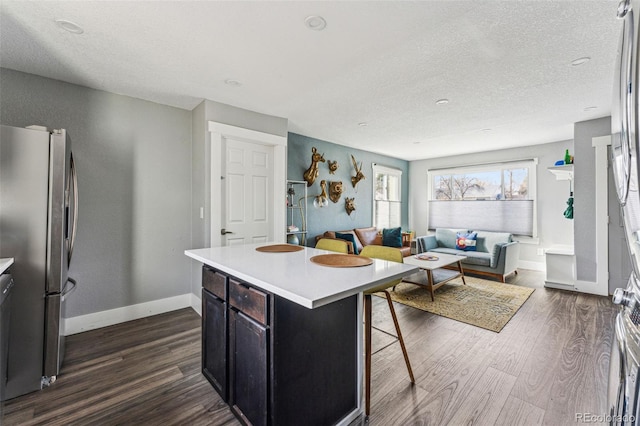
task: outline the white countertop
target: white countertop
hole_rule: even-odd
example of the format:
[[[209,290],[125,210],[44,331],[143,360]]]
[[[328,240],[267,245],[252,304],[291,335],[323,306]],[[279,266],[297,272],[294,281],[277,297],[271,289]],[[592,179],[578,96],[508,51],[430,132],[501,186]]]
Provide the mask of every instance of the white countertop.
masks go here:
[[[0,258],[0,274],[4,273],[14,262],[14,258]]]
[[[382,283],[408,275],[419,270],[416,266],[374,259],[373,265],[359,267],[339,268],[318,265],[308,260],[313,256],[332,252],[305,247],[302,251],[283,253],[267,253],[255,251],[256,247],[272,244],[270,243],[252,244],[189,250],[184,253],[190,257],[270,292],[308,308],[315,308],[353,295]]]

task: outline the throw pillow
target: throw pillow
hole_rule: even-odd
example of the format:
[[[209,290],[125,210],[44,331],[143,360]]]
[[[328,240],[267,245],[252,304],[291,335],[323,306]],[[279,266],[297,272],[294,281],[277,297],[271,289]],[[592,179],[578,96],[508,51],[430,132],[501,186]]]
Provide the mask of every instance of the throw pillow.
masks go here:
[[[462,232],[458,232],[456,235],[456,249],[466,251],[476,251],[477,233],[475,232],[466,233]]]
[[[387,228],[383,229],[382,238],[382,242],[383,246],[394,247],[402,247],[402,236],[401,227],[391,228],[387,229]]]
[[[336,238],[352,242],[354,253],[354,254],[358,255],[359,254],[355,239],[353,234],[349,234],[336,232],[335,234]]]

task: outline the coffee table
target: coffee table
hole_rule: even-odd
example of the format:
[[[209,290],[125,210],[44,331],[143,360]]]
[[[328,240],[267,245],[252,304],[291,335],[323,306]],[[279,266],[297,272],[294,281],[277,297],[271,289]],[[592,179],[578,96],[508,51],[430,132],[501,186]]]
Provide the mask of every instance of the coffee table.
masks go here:
[[[432,301],[434,301],[434,291],[447,282],[459,277],[462,279],[464,285],[466,285],[461,261],[467,258],[464,256],[454,255],[435,252],[427,252],[409,256],[404,258],[404,263],[420,267],[426,272],[427,280],[411,279],[404,278],[403,281],[422,286],[427,287],[430,291]],[[457,269],[445,269],[446,266],[457,264]],[[422,260],[418,257],[425,257],[426,255],[435,259],[431,260]]]

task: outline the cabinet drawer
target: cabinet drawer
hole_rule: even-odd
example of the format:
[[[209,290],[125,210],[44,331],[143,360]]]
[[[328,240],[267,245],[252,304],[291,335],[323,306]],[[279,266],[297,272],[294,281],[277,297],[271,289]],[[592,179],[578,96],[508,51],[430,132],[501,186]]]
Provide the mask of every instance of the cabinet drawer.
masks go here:
[[[253,288],[246,287],[232,279],[229,282],[229,304],[257,321],[265,325],[267,324],[268,294],[262,292]]]
[[[204,265],[202,273],[202,283],[203,287],[221,299],[226,301],[226,283],[228,278],[227,276],[209,268]]]

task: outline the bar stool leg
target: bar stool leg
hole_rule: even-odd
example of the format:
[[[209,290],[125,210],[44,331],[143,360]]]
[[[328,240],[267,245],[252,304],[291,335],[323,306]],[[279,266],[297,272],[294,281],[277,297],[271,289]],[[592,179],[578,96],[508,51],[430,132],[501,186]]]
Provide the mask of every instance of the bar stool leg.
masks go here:
[[[386,290],[384,290],[386,297],[392,316],[393,320],[401,347],[404,357],[406,365],[410,378],[411,383],[415,383],[415,381],[410,362],[407,351],[405,346],[404,341],[393,305],[390,293]],[[370,351],[369,353],[369,360],[370,358]]]

